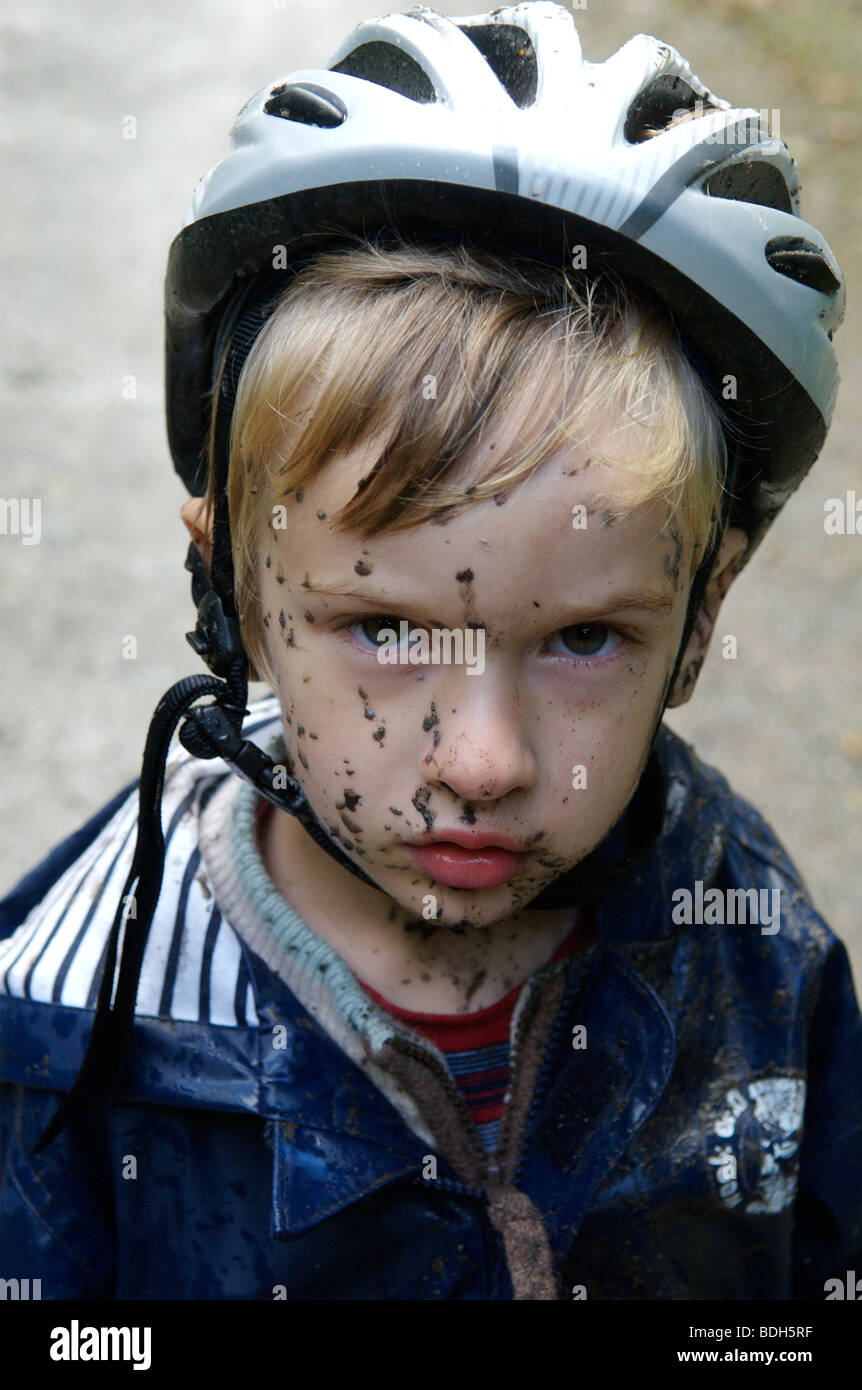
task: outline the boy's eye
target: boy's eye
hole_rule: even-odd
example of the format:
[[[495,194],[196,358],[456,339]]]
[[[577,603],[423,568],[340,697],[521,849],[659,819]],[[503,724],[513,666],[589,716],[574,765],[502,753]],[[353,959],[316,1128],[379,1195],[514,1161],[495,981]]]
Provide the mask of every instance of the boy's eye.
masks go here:
[[[400,645],[400,635],[399,618],[393,615],[375,615],[358,621],[350,625],[349,630],[360,642],[364,641],[374,647],[380,647],[382,640],[392,642],[392,634],[394,630],[396,642]]]
[[[602,623],[587,623],[564,627],[550,637],[548,649],[552,654],[573,656],[585,659],[609,655],[621,645],[625,638],[617,631]],[[383,643],[396,650],[407,649],[418,640],[421,630],[410,624],[402,633],[400,617],[390,614],[375,614],[355,621],[346,628],[359,644],[368,648],[379,649]]]
[[[562,650],[558,649],[556,654],[565,654],[583,657],[591,657],[608,655],[618,647],[623,640],[622,635],[604,624],[589,623],[570,626],[562,629],[552,637],[551,642],[558,641],[562,643]]]

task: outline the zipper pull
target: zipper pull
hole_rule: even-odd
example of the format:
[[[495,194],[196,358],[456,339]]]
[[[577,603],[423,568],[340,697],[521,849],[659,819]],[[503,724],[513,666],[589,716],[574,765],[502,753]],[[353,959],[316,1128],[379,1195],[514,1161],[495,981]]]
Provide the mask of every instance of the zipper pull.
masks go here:
[[[484,1168],[484,1183],[486,1190],[489,1194],[489,1199],[492,1191],[502,1186],[501,1171],[495,1154],[491,1154],[486,1157]],[[492,1206],[500,1204],[492,1202]]]

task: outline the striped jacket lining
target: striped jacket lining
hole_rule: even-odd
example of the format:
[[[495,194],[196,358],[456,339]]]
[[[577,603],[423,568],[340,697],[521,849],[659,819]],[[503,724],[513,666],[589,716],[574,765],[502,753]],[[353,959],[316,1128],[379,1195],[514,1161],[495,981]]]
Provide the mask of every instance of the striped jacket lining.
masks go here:
[[[162,889],[145,952],[136,1008],[137,1016],[237,1027],[257,1026],[258,1018],[245,950],[237,934],[222,915],[202,865],[198,837],[198,817],[215,791],[233,774],[220,761],[197,760],[180,748],[169,761],[161,813],[165,828],[165,869]],[[93,841],[51,888],[13,934],[0,943],[0,993],[34,1001],[90,1010],[95,1007],[109,932],[132,863],[139,798],[135,789]],[[244,726],[245,737],[276,733],[280,727],[278,701],[271,696],[254,703]]]

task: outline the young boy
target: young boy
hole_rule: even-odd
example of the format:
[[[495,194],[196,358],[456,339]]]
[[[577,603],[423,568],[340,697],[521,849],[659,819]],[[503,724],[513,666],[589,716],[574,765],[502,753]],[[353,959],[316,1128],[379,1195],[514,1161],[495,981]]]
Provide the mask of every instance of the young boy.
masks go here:
[[[204,179],[171,254],[167,283],[168,413],[172,453],[185,482],[198,627],[190,638],[215,675],[174,686],[155,713],[139,790],[127,789],[18,885],[0,907],[3,1107],[2,1276],[41,1280],[42,1298],[384,1299],[818,1299],[862,1257],[862,1030],[845,950],[811,906],[797,872],[763,820],[661,723],[664,709],[690,698],[727,586],[819,451],[831,413],[843,283],[827,245],[798,215],[794,167],[784,147],[707,91],[673,49],[640,35],[601,66],[582,62],[572,17],[558,5],[529,4],[455,22],[423,8],[358,27],[324,72],[301,72],[260,93],[238,116],[234,152]],[[249,674],[273,692],[245,709]],[[163,762],[178,721],[184,746]]]

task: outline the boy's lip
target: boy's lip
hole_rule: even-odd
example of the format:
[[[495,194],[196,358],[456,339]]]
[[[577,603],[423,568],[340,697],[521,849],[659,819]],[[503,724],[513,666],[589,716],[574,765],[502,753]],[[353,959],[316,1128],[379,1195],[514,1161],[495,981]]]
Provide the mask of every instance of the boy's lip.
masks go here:
[[[436,833],[413,842],[402,842],[408,855],[432,880],[461,890],[480,891],[503,885],[522,871],[530,857],[512,837],[489,831],[465,831],[452,829]]]
[[[444,843],[451,843],[467,849],[480,850],[489,847],[499,848],[515,853],[525,853],[524,847],[514,839],[504,834],[487,831],[471,831],[451,828],[451,830],[437,831],[431,835],[424,835],[411,839],[402,841],[402,843],[419,848]]]

